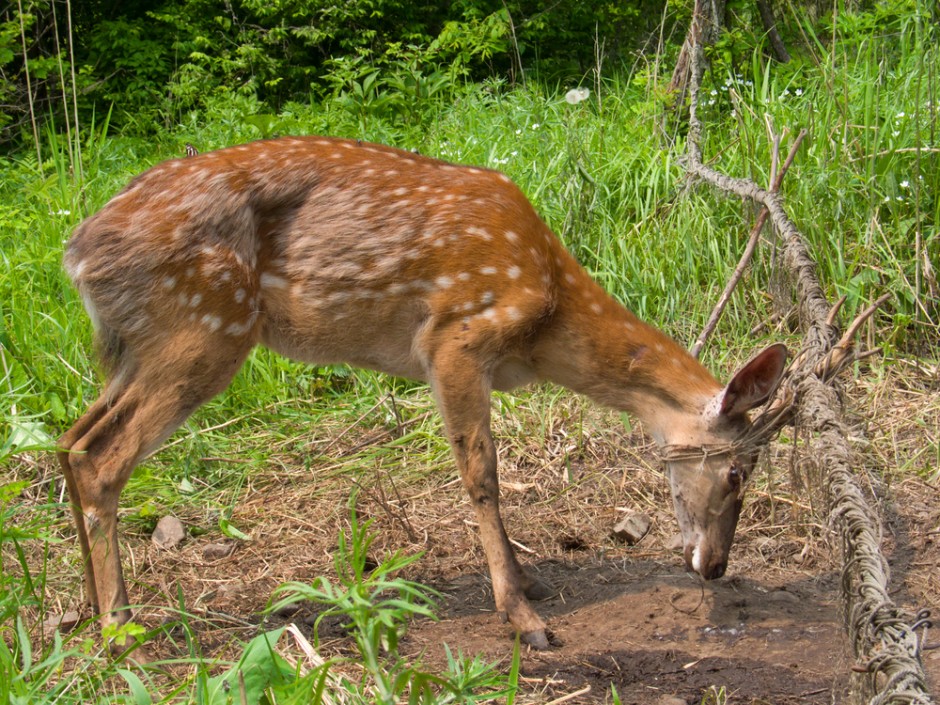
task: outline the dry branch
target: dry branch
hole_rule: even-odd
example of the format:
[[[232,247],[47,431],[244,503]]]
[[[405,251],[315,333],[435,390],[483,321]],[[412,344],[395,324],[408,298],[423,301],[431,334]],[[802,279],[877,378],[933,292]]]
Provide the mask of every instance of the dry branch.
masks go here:
[[[749,236],[748,242],[740,260],[717,303],[704,329],[690,351],[693,357],[698,357],[703,346],[717,325],[724,310],[754,253],[761,233],[769,215],[768,209],[764,206],[760,212]],[[792,146],[786,160],[778,173],[774,167],[773,172],[771,191],[775,193],[779,190],[782,181],[807,133],[806,130],[802,130]],[[780,143],[776,141],[774,152],[775,164]]]
[[[853,348],[853,335],[887,297],[883,297],[857,317],[841,337],[836,323],[841,302],[834,307],[829,305],[802,236],[788,216],[775,189],[766,190],[749,180],[730,177],[704,164],[700,146],[702,127],[697,115],[697,102],[702,73],[702,47],[696,44],[691,51],[690,101],[687,168],[689,174],[718,188],[762,204],[783,243],[783,257],[798,294],[800,320],[804,335],[804,347],[790,367],[786,379],[765,412],[754,421],[754,439],[765,441],[791,419],[807,432],[807,456],[824,470],[830,522],[841,538],[843,557],[843,603],[846,625],[858,665],[854,671],[863,673],[860,691],[873,704],[901,702],[930,705],[934,702],[927,688],[916,630],[929,624],[926,613],[912,615],[897,607],[888,595],[889,570],[880,550],[881,524],[859,487],[852,469],[852,452],[848,441],[841,400],[829,382],[839,371],[860,357]]]

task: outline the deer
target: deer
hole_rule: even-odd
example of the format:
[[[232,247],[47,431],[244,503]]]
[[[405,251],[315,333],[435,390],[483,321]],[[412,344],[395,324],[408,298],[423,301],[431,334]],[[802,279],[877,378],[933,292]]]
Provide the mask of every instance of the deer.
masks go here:
[[[756,449],[740,441],[750,425],[748,412],[769,399],[783,372],[788,352],[782,344],[769,345],[722,385],[678,343],[625,308],[588,275],[509,178],[496,170],[448,163],[407,151],[359,140],[306,136],[263,140],[165,161],[142,173],[75,229],[66,246],[64,265],[91,320],[105,380],[100,396],[59,440],[57,457],[66,482],[83,562],[87,601],[103,626],[124,624],[132,617],[121,565],[117,516],[120,494],[135,466],[152,453],[202,404],[224,391],[252,349],[259,344],[298,361],[319,364],[343,363],[428,382],[479,528],[497,613],[531,648],[550,649],[552,634],[531,603],[556,594],[518,561],[500,515],[496,449],[490,426],[490,393],[546,380],[638,418],[663,453],[687,569],[710,581],[725,574],[746,483],[756,461]]]

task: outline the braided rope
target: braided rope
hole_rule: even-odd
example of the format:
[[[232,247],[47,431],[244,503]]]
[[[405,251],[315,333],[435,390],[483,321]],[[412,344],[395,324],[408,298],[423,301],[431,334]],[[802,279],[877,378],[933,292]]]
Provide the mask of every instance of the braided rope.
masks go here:
[[[691,48],[689,127],[686,168],[690,176],[701,178],[724,191],[752,199],[766,207],[780,241],[783,263],[792,277],[806,348],[791,365],[786,386],[800,402],[783,402],[779,416],[758,416],[751,432],[755,443],[762,438],[766,442],[794,415],[800,427],[809,429],[807,455],[824,468],[830,522],[841,538],[843,555],[842,594],[846,627],[859,665],[853,670],[863,673],[860,696],[869,698],[869,705],[904,703],[933,705],[920,657],[922,646],[915,631],[929,627],[929,614],[923,610],[914,615],[895,606],[888,593],[889,570],[880,550],[880,521],[860,489],[850,466],[851,451],[842,417],[842,407],[829,381],[843,368],[856,359],[853,342],[856,331],[888,295],[875,302],[851,324],[842,339],[838,340],[837,316],[841,301],[831,308],[816,272],[816,266],[800,233],[783,208],[779,193],[765,191],[749,180],[731,178],[702,163],[700,145],[702,126],[696,114],[697,97],[704,66],[702,43],[693,37]],[[701,22],[698,1],[692,22]]]
[[[850,464],[851,452],[846,441],[845,429],[833,414],[820,413],[820,403],[830,404],[836,395],[834,390],[817,379],[807,379],[803,386],[808,399],[800,420],[821,429],[811,452],[827,459],[826,489],[829,500],[830,520],[841,537],[843,559],[842,582],[844,618],[858,663],[853,670],[860,674],[861,691],[871,705],[886,705],[890,703],[912,703],[918,705],[933,705],[920,659],[921,643],[916,632],[921,628],[925,634],[930,625],[929,612],[924,609],[915,614],[897,607],[889,596],[890,569],[881,551],[880,522],[868,503],[856,480]]]

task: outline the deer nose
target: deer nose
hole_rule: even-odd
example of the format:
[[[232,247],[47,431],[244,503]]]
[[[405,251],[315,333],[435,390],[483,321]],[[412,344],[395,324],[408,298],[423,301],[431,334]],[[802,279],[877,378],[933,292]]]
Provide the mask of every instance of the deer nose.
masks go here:
[[[707,580],[711,580],[721,578],[725,573],[728,564],[724,561],[721,561],[713,564],[708,568],[702,572],[702,577]]]
[[[706,580],[712,580],[720,578],[725,574],[727,566],[727,561],[720,558],[716,559],[699,548],[694,546],[686,546],[684,550],[684,556],[687,567],[687,569],[700,575]]]

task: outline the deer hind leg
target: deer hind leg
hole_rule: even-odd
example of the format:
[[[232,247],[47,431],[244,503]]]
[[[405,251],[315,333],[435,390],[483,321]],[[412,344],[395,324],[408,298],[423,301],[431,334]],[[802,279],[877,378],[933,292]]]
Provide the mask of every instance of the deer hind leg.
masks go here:
[[[471,354],[439,354],[434,361],[432,381],[458,468],[476,514],[492,582],[497,612],[511,623],[525,642],[539,649],[549,648],[545,624],[528,602],[526,592],[531,591],[543,597],[543,586],[530,578],[518,563],[500,516],[496,452],[490,429],[489,383],[477,360]]]
[[[85,526],[78,488],[71,464],[69,451],[81,437],[107,413],[109,405],[109,397],[105,392],[68,431],[59,439],[57,457],[65,479],[82,557],[85,580],[86,597],[89,605],[96,615],[99,611],[99,603],[91,558],[90,546]]]
[[[250,349],[250,344],[234,345],[230,338],[223,349],[218,339],[194,345],[192,339],[181,345],[156,345],[146,354],[136,358],[131,369],[123,371],[121,383],[113,382],[82,418],[61,438],[58,456],[67,482],[83,556],[89,601],[101,616],[102,626],[125,623],[131,618],[118,547],[117,516],[119,496],[136,464],[159,446],[196,408],[226,387]],[[219,356],[217,350],[228,349],[227,355]]]

